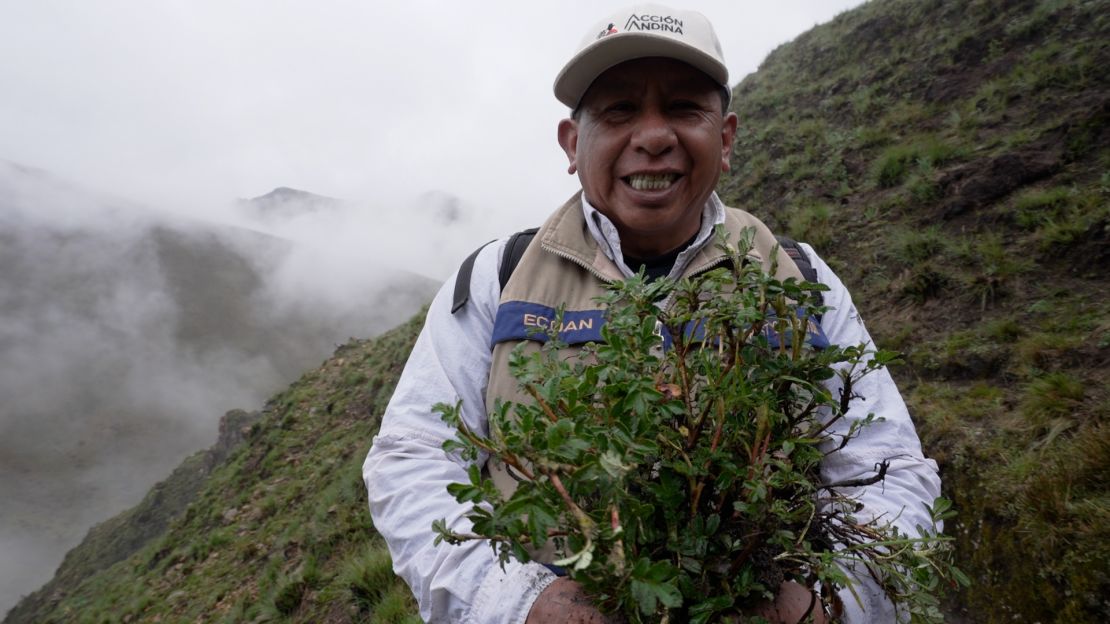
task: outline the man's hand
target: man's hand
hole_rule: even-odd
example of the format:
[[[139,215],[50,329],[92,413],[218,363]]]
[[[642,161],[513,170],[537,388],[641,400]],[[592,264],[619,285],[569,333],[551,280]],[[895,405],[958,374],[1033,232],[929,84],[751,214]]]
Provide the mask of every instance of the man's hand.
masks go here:
[[[618,620],[608,618],[598,611],[577,583],[567,578],[563,577],[554,581],[539,595],[528,614],[526,624],[615,624]]]
[[[526,624],[617,624],[620,620],[604,616],[596,609],[577,583],[565,577],[556,580],[542,592],[529,612]],[[756,608],[750,614],[764,617],[773,624],[796,624],[802,622],[821,624],[827,623],[821,601],[808,589],[798,583],[786,582],[781,585],[775,601]]]
[[[795,624],[803,622],[811,622],[815,624],[826,624],[827,620],[824,614],[824,609],[820,597],[804,586],[795,582],[784,582],[780,587],[774,603],[761,605],[753,610],[752,615],[758,615],[765,618],[773,624]]]

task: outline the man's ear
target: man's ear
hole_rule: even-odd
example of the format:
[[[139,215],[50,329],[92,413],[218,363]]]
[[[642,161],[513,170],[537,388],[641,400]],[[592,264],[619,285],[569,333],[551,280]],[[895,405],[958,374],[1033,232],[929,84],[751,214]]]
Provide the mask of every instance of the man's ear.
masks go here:
[[[721,167],[722,172],[726,172],[730,170],[730,158],[734,139],[738,124],[738,117],[734,112],[729,112],[723,119],[721,134],[722,140],[722,160]]]
[[[573,175],[577,170],[577,161],[576,154],[577,150],[578,128],[578,121],[568,118],[560,121],[558,127],[558,140],[560,145],[566,154],[569,162],[568,173]]]

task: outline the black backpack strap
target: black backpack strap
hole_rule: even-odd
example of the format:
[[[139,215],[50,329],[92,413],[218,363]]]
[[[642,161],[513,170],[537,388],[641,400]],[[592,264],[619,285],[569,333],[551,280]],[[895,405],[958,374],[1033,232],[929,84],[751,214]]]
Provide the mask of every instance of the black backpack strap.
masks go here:
[[[504,288],[520,260],[524,252],[538,231],[538,228],[531,228],[513,234],[507,242],[499,271],[499,283],[502,290]],[[453,296],[452,314],[456,313],[466,305],[469,300],[470,294],[471,278],[475,261],[482,249],[494,241],[490,241],[477,249],[463,261],[457,273]]]
[[[798,242],[786,236],[776,235],[775,237],[781,247],[795,263],[799,269],[804,279],[809,282],[818,282],[817,270],[813,265],[808,255]],[[818,306],[823,304],[823,292],[817,291],[813,293],[816,297]]]
[[[530,228],[516,233],[511,236],[507,243],[499,271],[499,283],[502,290],[504,289],[523,254],[535,236],[539,228]]]
[[[471,277],[475,261],[482,249],[494,241],[491,240],[479,247],[466,258],[462,263],[457,273],[453,296],[453,304],[450,312],[454,314],[465,306],[469,299]]]

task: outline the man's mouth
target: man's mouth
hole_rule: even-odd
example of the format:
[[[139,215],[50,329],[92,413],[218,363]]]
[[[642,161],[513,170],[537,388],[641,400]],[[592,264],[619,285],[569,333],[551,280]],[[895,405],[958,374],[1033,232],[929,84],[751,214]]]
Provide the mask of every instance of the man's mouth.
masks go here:
[[[634,174],[621,178],[628,184],[637,191],[662,190],[669,188],[681,175],[677,173],[662,173],[660,174]]]

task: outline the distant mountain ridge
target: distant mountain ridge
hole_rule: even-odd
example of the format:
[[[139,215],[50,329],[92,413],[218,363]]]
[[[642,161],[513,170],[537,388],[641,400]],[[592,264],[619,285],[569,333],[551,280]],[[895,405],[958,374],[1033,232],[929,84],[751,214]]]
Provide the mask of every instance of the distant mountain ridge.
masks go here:
[[[957,542],[959,563],[975,582],[968,591],[949,596],[945,606],[951,622],[1069,624],[1110,620],[1110,323],[1106,258],[1110,229],[1110,7],[1106,0],[873,0],[784,44],[734,90],[734,108],[742,122],[729,172],[717,189],[726,203],[752,210],[777,230],[813,244],[845,280],[879,345],[905,352],[905,364],[892,370],[913,412],[927,454],[939,460],[945,490],[961,514],[947,528]],[[85,556],[111,540],[112,531],[95,532],[58,573],[59,582],[26,598],[4,622],[159,621],[419,622],[406,587],[391,574],[388,553],[370,524],[359,467],[420,326],[420,316],[376,339],[353,341],[268,402],[242,443],[208,473],[186,509],[162,531],[107,568]]]
[[[288,187],[277,187],[268,193],[254,198],[239,200],[239,205],[248,215],[264,219],[287,219],[302,215],[306,215],[341,210],[346,203],[342,200]]]

